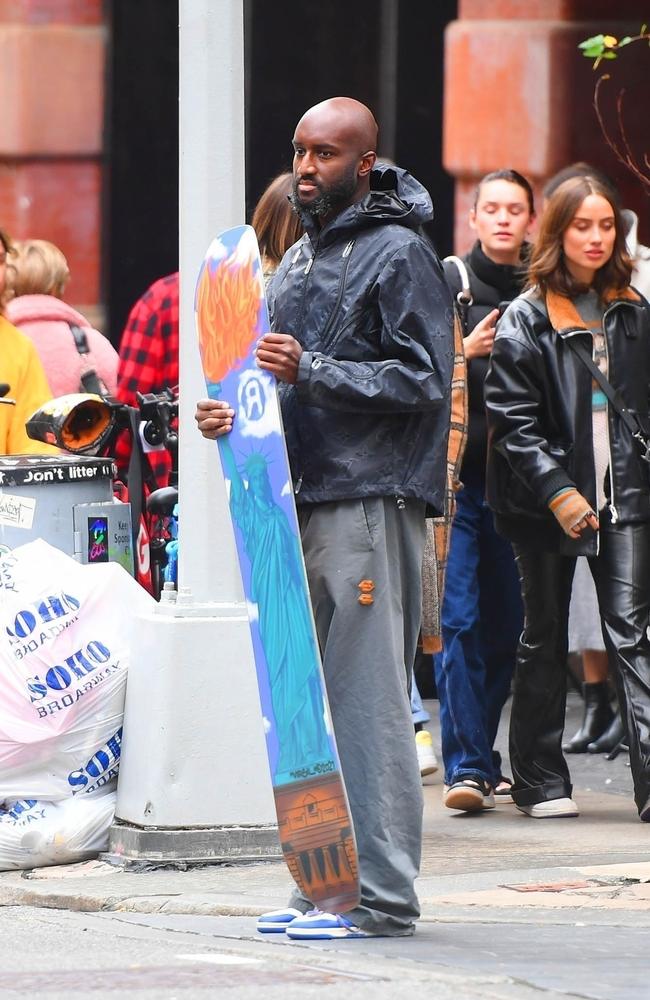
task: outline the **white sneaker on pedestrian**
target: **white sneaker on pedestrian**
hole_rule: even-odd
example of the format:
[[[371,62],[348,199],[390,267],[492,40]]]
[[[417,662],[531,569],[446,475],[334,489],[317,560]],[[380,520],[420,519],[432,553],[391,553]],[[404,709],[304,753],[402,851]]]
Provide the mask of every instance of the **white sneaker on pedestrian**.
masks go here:
[[[568,797],[564,797],[540,802],[529,805],[516,805],[517,809],[527,815],[533,818],[548,818],[577,817],[579,813],[576,803]]]
[[[432,737],[428,730],[422,729],[415,734],[416,749],[420,771],[422,777],[432,774],[438,770],[439,765],[433,747],[433,742]]]

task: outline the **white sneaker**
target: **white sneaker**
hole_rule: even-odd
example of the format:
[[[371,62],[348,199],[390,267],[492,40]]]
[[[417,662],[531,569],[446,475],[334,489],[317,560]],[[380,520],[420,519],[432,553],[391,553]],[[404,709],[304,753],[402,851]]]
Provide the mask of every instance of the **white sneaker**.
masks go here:
[[[529,816],[535,818],[577,817],[579,813],[576,803],[570,798],[565,797],[540,802],[530,805],[516,805],[517,809]]]
[[[434,752],[432,737],[428,730],[419,730],[415,735],[416,748],[421,777],[432,774],[439,769],[438,761]]]

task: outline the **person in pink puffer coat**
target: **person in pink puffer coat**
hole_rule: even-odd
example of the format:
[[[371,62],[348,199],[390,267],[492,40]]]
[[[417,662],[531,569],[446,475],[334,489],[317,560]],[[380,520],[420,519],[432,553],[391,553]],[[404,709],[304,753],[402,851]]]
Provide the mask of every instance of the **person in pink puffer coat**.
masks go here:
[[[115,395],[117,378],[118,354],[106,337],[92,327],[84,316],[61,299],[70,274],[65,256],[55,245],[45,240],[34,239],[14,242],[16,252],[7,263],[7,286],[13,296],[6,306],[5,315],[9,321],[31,339],[38,352],[54,397],[82,391],[81,376],[90,369],[94,370],[111,395]],[[87,343],[88,353],[80,353],[75,343],[75,332],[83,352]]]

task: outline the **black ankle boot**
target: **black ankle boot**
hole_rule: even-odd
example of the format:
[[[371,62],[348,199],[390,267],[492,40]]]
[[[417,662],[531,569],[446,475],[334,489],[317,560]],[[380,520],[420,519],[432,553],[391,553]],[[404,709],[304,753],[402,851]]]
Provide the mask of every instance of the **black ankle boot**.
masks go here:
[[[594,742],[608,729],[613,718],[613,713],[610,707],[607,682],[583,683],[584,713],[581,727],[578,731],[568,742],[563,744],[563,751],[567,753],[585,753],[589,744]]]
[[[588,744],[587,749],[588,753],[610,753],[623,739],[626,732],[622,717],[619,709],[616,713],[607,729],[596,739]]]

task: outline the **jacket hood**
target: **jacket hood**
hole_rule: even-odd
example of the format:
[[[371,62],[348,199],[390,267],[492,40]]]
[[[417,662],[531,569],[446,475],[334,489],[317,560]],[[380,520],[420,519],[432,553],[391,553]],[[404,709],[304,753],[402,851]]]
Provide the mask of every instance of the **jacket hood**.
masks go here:
[[[24,322],[61,321],[74,324],[88,329],[90,325],[85,317],[65,302],[52,295],[42,294],[33,294],[16,297],[9,302],[5,311],[7,317],[14,325],[19,326]]]
[[[398,224],[417,231],[422,224],[433,220],[433,206],[431,198],[425,187],[404,169],[378,161],[372,171],[370,179],[370,191],[364,198],[348,207],[324,226],[322,230],[318,230],[311,215],[305,211],[300,214],[306,230],[313,239],[336,233],[339,237],[345,230],[354,230],[376,224]]]
[[[431,198],[425,187],[404,169],[378,161],[372,171],[370,181],[371,190],[368,196],[358,203],[359,214],[365,218],[377,218],[378,220],[395,222],[414,229],[433,219],[433,206]]]

